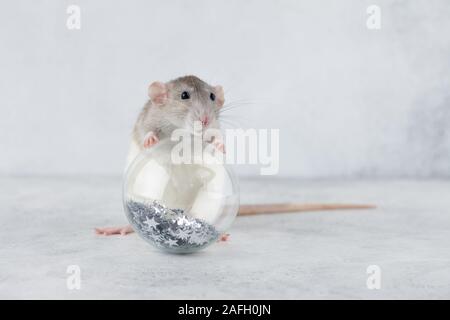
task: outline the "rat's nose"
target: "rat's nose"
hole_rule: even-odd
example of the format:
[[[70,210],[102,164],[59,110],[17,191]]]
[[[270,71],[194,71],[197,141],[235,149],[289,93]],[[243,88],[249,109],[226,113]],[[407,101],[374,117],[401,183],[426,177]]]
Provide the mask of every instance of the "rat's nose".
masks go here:
[[[209,122],[209,118],[205,115],[201,117],[200,120],[201,122],[203,127],[204,127],[208,126]]]

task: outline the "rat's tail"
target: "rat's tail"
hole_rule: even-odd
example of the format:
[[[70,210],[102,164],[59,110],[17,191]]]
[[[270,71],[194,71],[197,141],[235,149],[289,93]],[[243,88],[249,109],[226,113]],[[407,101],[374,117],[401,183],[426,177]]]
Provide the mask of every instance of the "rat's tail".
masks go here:
[[[355,204],[311,204],[289,203],[277,203],[273,204],[268,204],[246,205],[240,205],[239,210],[238,216],[243,216],[273,213],[299,212],[316,211],[339,210],[367,209],[373,209],[377,207],[373,205]]]

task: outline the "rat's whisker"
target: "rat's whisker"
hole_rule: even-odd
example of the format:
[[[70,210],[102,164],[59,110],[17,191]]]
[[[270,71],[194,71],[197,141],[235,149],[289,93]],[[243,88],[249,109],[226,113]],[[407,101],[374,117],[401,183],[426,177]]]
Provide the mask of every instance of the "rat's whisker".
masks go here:
[[[224,105],[222,108],[222,109],[226,109],[230,107],[239,106],[243,106],[256,105],[256,102],[240,100],[236,100],[238,101],[232,101],[225,104]]]
[[[231,105],[224,108],[221,108],[219,111],[220,114],[236,109],[242,109],[240,108],[247,106],[245,105],[239,104],[239,105],[237,104],[235,105]]]
[[[238,128],[242,128],[245,126],[243,126],[241,121],[243,120],[248,121],[248,119],[242,118],[240,115],[239,118],[226,115],[228,116],[221,116],[219,119],[219,121],[227,124],[231,124],[233,127]]]
[[[240,99],[236,100],[232,100],[228,102],[230,103],[239,102],[251,103],[255,103],[255,101],[254,100],[244,99]]]

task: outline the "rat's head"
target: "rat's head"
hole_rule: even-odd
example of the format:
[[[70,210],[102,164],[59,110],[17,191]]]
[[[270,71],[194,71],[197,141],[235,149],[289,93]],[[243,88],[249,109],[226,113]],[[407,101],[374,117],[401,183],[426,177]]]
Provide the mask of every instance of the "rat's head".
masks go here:
[[[167,110],[167,121],[177,128],[184,128],[192,132],[195,122],[200,123],[203,129],[212,128],[219,128],[218,119],[219,111],[224,103],[224,94],[221,86],[211,86],[205,82],[194,76],[184,76],[171,81],[167,83],[157,82],[152,83],[149,88],[149,96],[153,104],[162,109]]]

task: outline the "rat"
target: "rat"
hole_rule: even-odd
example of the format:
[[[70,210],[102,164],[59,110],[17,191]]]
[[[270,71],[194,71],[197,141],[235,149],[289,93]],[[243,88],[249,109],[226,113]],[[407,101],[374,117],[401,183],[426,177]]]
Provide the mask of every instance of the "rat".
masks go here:
[[[203,129],[215,129],[220,130],[220,111],[225,102],[223,88],[219,85],[212,86],[195,76],[189,75],[180,77],[165,83],[157,81],[152,83],[148,89],[149,99],[140,113],[134,126],[130,147],[126,163],[126,169],[140,152],[155,145],[162,139],[169,138],[175,129],[184,128],[192,132],[196,121],[200,122]],[[291,203],[240,205],[238,216],[251,216],[259,214],[296,212],[349,209],[369,209],[375,207],[371,205],[345,204],[312,204]],[[100,235],[113,235],[117,234],[124,235],[134,232],[131,225],[117,227],[95,228],[96,233]],[[220,151],[225,153],[225,147],[221,136],[211,136],[208,142],[213,144]],[[229,234],[223,234],[218,240],[227,241]]]

